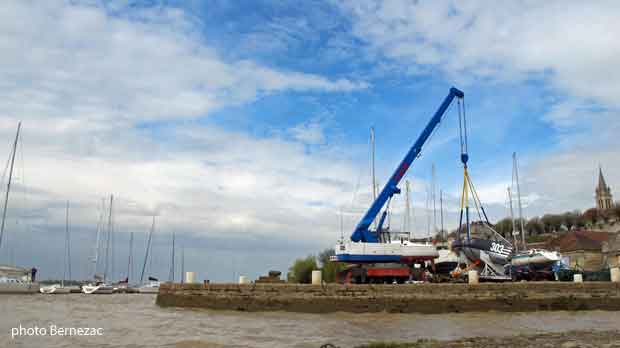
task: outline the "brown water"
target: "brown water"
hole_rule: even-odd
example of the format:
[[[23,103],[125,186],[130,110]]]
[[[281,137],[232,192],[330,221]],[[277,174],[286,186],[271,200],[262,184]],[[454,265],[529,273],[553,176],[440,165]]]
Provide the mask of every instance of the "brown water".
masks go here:
[[[620,313],[600,311],[574,312],[498,313],[476,313],[431,315],[409,314],[307,314],[276,312],[262,313],[252,313],[160,308],[154,304],[155,295],[126,294],[122,295],[92,295],[73,294],[69,295],[0,295],[0,347],[177,347],[181,348],[206,347],[317,347],[328,342],[344,347],[380,340],[399,341],[408,341],[420,338],[453,339],[468,336],[494,336],[574,330],[602,329],[607,330],[618,329],[620,325]],[[57,327],[77,327],[102,328],[103,336],[49,336],[51,324]],[[48,336],[23,336],[11,337],[11,328],[18,328],[20,324],[25,328],[47,328]]]

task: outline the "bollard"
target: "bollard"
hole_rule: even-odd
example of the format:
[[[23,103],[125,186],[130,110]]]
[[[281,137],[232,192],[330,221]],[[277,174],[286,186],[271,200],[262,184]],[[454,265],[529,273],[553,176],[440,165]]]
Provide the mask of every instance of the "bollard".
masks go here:
[[[475,270],[470,270],[468,273],[468,280],[469,284],[478,284],[479,282],[479,276],[477,271]]]
[[[239,279],[239,284],[248,284],[250,283],[246,276],[240,276]]]
[[[583,282],[583,278],[582,274],[575,274],[574,277],[574,282],[577,283],[581,283]]]
[[[618,267],[614,268],[611,268],[610,270],[610,274],[611,282],[619,283],[620,281],[620,268]]]
[[[321,285],[322,281],[322,274],[320,270],[315,270],[313,271],[312,272],[312,285]]]
[[[195,282],[195,272],[185,272],[185,283],[187,283],[191,284]]]

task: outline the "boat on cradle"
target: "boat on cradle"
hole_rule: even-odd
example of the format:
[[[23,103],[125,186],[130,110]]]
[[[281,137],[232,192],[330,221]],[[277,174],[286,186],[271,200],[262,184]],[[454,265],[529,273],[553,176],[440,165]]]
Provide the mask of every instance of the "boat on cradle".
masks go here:
[[[468,261],[469,267],[477,269],[479,271],[481,278],[501,280],[505,278],[509,278],[506,273],[506,267],[510,262],[509,260],[513,250],[511,244],[501,239],[489,239],[471,238],[453,241],[452,248],[455,252],[462,254]]]
[[[459,263],[459,258],[457,254],[452,251],[448,249],[438,249],[439,256],[434,260],[434,272],[438,274],[449,274],[457,268]]]
[[[103,283],[96,283],[98,284],[93,284],[83,285],[82,288],[82,292],[85,294],[112,294],[114,291],[114,287],[111,286]]]
[[[523,252],[520,252],[514,255],[511,259],[511,264],[514,266],[539,265],[546,265],[555,263],[561,260],[562,257],[560,253],[556,251],[551,251],[543,249],[530,249]]]
[[[435,246],[429,243],[419,243],[406,240],[398,240],[388,243],[373,243],[346,241],[342,241],[335,246],[335,256],[332,257],[332,261],[355,263],[376,263],[385,262],[410,263],[421,260],[432,260],[438,257],[439,254]]]

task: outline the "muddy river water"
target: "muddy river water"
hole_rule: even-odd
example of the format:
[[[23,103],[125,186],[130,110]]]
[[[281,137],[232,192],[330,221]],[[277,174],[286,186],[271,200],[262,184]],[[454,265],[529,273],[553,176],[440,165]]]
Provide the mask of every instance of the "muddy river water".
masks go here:
[[[431,338],[445,340],[476,336],[505,336],[574,330],[617,330],[620,326],[620,313],[608,311],[502,313],[498,312],[430,315],[412,314],[356,314],[344,313],[322,314],[305,314],[277,312],[259,313],[162,308],[155,305],[155,295],[122,294],[114,295],[0,295],[0,347],[237,347],[317,347],[329,342],[344,348],[374,341],[411,341],[421,338]]]

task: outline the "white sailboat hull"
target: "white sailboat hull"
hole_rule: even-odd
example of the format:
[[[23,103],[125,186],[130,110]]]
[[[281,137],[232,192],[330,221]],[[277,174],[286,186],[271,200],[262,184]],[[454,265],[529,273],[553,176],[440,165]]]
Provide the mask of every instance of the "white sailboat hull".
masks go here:
[[[411,242],[375,243],[353,242],[348,241],[336,245],[334,261],[345,262],[407,262],[413,260],[431,260],[437,258],[439,255],[435,246],[431,244],[415,243]]]
[[[558,253],[545,250],[531,250],[523,254],[518,254],[512,257],[511,262],[512,266],[523,266],[531,264],[544,264],[553,263],[561,260],[561,255]]]
[[[84,285],[82,288],[82,292],[85,294],[111,294],[114,292],[114,288],[109,286],[103,285]]]
[[[72,291],[69,287],[65,287],[58,284],[53,284],[55,285],[40,287],[40,292],[43,294],[68,294]]]

